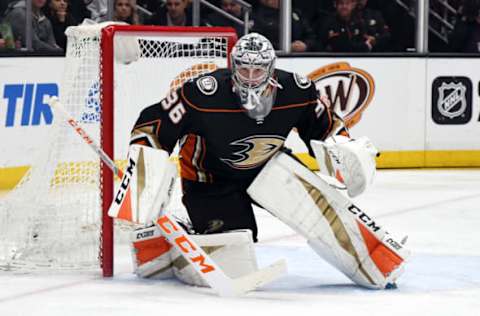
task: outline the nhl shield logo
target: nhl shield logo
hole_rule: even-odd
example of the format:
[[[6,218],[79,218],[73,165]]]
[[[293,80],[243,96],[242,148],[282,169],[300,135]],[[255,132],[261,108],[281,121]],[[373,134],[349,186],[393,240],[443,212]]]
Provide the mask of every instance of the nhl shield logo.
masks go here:
[[[470,121],[472,112],[471,98],[471,90],[472,85],[470,79],[465,77],[439,77],[434,80],[432,95],[432,119],[438,124],[464,124]]]
[[[448,84],[444,82],[439,88],[439,94],[437,102],[437,107],[440,113],[445,116],[451,119],[461,115],[465,112],[467,103],[466,102],[466,87],[461,83],[450,83]]]

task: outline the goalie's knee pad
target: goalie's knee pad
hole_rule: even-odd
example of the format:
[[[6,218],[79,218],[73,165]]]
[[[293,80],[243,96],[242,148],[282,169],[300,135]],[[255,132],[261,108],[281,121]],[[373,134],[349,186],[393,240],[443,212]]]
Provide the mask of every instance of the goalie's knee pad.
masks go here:
[[[169,278],[174,276],[183,282],[191,285],[202,286],[208,286],[202,278],[188,262],[184,258],[181,253],[170,244],[161,234],[159,229],[155,226],[151,226],[134,231],[132,237],[132,250],[135,274],[140,277],[160,279]],[[224,271],[226,275],[232,278],[236,278],[253,272],[257,270],[257,263],[251,230],[236,230],[222,233],[203,235],[189,235],[215,262]]]
[[[343,195],[331,187],[322,179],[287,155],[279,153],[266,165],[247,190],[254,200],[307,239],[310,245],[318,254],[357,284],[370,288],[386,288],[389,283],[393,283],[402,272],[405,259],[408,255],[402,244],[394,239],[376,222],[357,207]]]
[[[159,229],[154,225],[152,226],[138,229],[132,232],[131,239],[131,246],[133,261],[134,273],[138,276],[144,278],[165,279],[173,276],[171,253],[172,245],[161,234]]]

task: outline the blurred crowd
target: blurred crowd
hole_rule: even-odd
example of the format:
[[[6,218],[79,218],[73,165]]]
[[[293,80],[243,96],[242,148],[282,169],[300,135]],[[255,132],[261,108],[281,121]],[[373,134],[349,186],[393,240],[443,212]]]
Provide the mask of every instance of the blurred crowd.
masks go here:
[[[415,19],[406,8],[394,0],[292,0],[293,7],[291,15],[292,27],[291,52],[399,52],[412,51],[415,45]],[[34,51],[64,52],[66,48],[66,38],[64,33],[67,27],[79,24],[86,18],[99,22],[107,20],[108,0],[32,0],[32,45]],[[191,0],[114,0],[113,20],[126,22],[132,24],[180,26],[192,26],[192,8]],[[447,38],[442,45],[432,45],[432,51],[480,53],[480,0],[444,0],[457,12]],[[18,50],[26,47],[25,21],[27,12],[25,0],[2,0],[0,4],[0,50]],[[249,30],[261,33],[271,40],[275,48],[279,49],[280,0],[246,0],[252,7]],[[245,27],[202,5],[200,24],[204,26],[233,26],[240,37],[244,32]],[[239,20],[243,20],[243,8],[233,0],[209,0],[214,4]],[[403,0],[407,5],[415,0]]]

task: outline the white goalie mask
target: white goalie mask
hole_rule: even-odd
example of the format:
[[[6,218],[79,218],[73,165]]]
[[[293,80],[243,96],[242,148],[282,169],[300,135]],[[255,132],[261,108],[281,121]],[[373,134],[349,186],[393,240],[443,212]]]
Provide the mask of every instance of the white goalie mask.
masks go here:
[[[234,91],[239,97],[242,107],[247,110],[247,115],[261,124],[264,119],[270,112],[275,101],[276,89],[280,85],[272,78],[275,67],[276,56],[272,45],[268,39],[257,33],[251,33],[241,37],[236,43],[233,48],[231,54],[232,77],[234,85]]]

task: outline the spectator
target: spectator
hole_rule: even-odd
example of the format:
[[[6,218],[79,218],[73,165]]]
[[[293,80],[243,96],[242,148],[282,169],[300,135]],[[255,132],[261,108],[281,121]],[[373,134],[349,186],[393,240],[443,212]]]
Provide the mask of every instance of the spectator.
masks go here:
[[[161,0],[137,0],[137,4],[144,8],[145,9],[151,12],[155,12],[158,11],[158,10],[163,3],[163,1]]]
[[[257,32],[268,38],[272,43],[275,49],[279,49],[279,27],[280,23],[279,10],[279,0],[260,0],[260,4],[256,9],[254,8],[253,16],[254,24],[252,30],[253,32]],[[316,44],[314,33],[305,18],[304,20],[298,11],[292,10],[292,27],[291,34],[292,38],[291,49],[292,52],[303,52],[314,49]]]
[[[160,8],[151,18],[150,23],[155,25],[178,26],[192,26],[192,22],[191,15],[187,13],[186,9],[188,4],[187,0],[167,0],[165,5]]]
[[[62,52],[62,50],[56,43],[51,23],[49,19],[43,14],[42,9],[45,5],[47,0],[32,0],[32,46],[35,51]],[[12,28],[13,34],[16,39],[20,40],[22,47],[26,47],[26,32],[25,28],[26,22],[26,4],[25,0],[20,0],[20,1],[13,3],[8,7],[4,21],[10,24]]]
[[[323,19],[327,16],[331,15],[334,10],[333,0],[299,0],[297,1],[293,1],[292,4],[294,11],[297,10],[301,12],[302,16],[308,20],[311,26],[316,21]]]
[[[87,9],[89,10],[91,19],[97,22],[101,22],[106,21],[107,17],[108,5],[108,0],[85,0],[87,4]]]
[[[253,8],[257,7],[259,3],[259,0],[245,0],[245,2],[249,3],[252,7]],[[303,1],[305,0],[300,0]]]
[[[87,5],[92,1],[90,0],[69,0],[68,10],[69,12],[77,23],[81,24],[85,18],[91,18],[91,14],[89,10],[87,9]]]
[[[207,16],[206,22],[205,22],[207,26],[229,26],[235,28],[238,38],[244,34],[244,26],[237,23],[216,12],[215,12]],[[221,0],[220,7],[226,12],[236,17],[241,20],[243,20],[243,14],[241,5],[232,0]]]
[[[8,23],[3,23],[0,18],[0,50],[12,49],[16,48],[16,43],[14,40],[12,29]],[[19,43],[17,43],[18,45],[19,47]]]
[[[357,11],[358,15],[357,17],[362,24],[363,24],[362,28],[365,30],[367,35],[373,37],[375,44],[372,49],[372,51],[381,52],[390,51],[390,34],[388,26],[385,23],[382,13],[379,11],[371,9],[366,7],[368,0],[357,0]]]
[[[374,0],[368,0],[368,7],[374,9],[379,10],[384,18],[389,28],[389,32],[391,36],[390,41],[390,47],[392,51],[405,51],[409,49],[413,49],[415,46],[415,42],[416,24],[415,19],[410,16],[408,11],[396,1]],[[416,4],[416,0],[403,0],[402,2],[410,8],[414,8]]]
[[[454,30],[450,36],[449,47],[452,52],[473,53],[480,53],[480,0],[465,0],[460,10],[460,17],[456,22]]]
[[[318,28],[320,31],[320,36],[319,36],[327,51],[336,52],[367,52],[372,51],[376,43],[376,38],[368,34],[362,22],[361,24],[355,17],[356,0],[335,0],[336,14],[326,18],[322,26]]]
[[[114,0],[114,8],[115,10],[113,20],[116,21],[120,21],[125,22],[132,25],[136,24],[140,24],[136,6],[136,0]]]
[[[9,5],[10,5],[10,3],[18,1],[16,0],[1,0],[0,3],[0,19],[4,14],[4,13]]]
[[[77,23],[69,11],[69,0],[48,0],[45,12],[45,14],[51,22],[56,43],[66,52],[67,37],[66,39],[65,31],[67,27],[78,24]]]

